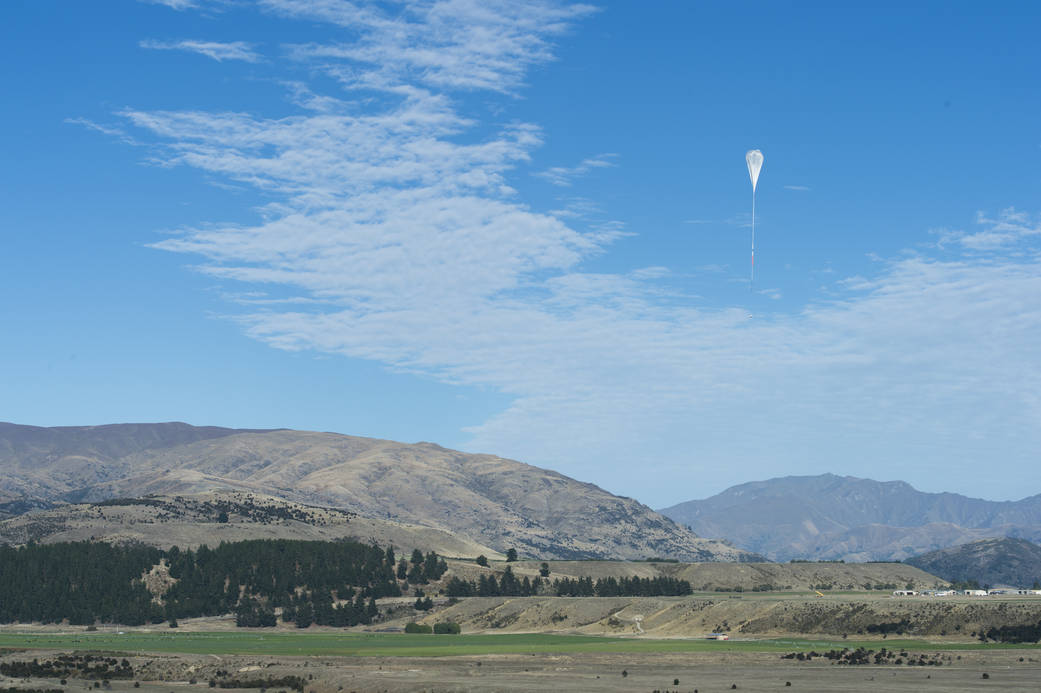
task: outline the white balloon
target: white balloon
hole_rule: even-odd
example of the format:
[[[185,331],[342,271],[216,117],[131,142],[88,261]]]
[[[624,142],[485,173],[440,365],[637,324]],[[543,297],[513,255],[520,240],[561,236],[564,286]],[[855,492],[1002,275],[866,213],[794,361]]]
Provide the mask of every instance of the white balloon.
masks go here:
[[[749,150],[746,154],[746,161],[753,189],[752,202],[751,247],[750,286],[750,291],[754,285],[755,271],[755,193],[758,180],[764,160],[764,156],[759,149]]]
[[[746,161],[751,181],[753,188],[753,192],[755,192],[756,187],[764,159],[762,152],[758,149],[750,150],[746,153]]]

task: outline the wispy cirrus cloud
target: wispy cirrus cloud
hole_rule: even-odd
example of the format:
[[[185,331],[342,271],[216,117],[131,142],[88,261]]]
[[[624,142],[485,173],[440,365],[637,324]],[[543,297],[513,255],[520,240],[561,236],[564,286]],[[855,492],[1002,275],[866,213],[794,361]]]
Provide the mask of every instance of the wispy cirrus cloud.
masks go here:
[[[559,201],[563,203],[562,207],[550,211],[549,214],[562,219],[586,219],[595,216],[601,215],[603,211],[602,207],[595,201],[591,199],[583,197],[570,197]]]
[[[996,217],[991,217],[983,212],[977,212],[976,224],[982,229],[975,232],[952,232],[947,235],[947,240],[953,240],[969,250],[979,251],[1016,250],[1021,242],[1032,237],[1041,236],[1041,217],[1032,218],[1029,214],[1010,208],[1002,210]]]
[[[563,187],[570,187],[575,179],[586,175],[596,169],[612,167],[616,165],[615,160],[618,155],[607,153],[585,159],[575,167],[553,167],[534,174],[536,176],[544,179],[555,185]]]
[[[263,59],[261,55],[254,50],[254,45],[243,41],[223,42],[192,40],[168,41],[144,40],[138,44],[143,48],[157,50],[177,50],[200,54],[211,58],[219,62],[227,60],[234,60],[255,63]]]
[[[596,11],[592,6],[539,0],[518,3],[507,0],[451,0],[405,3],[392,15],[373,3],[338,0],[261,0],[261,7],[287,16],[331,22],[359,33],[355,40],[333,43],[297,45],[292,53],[297,59],[327,61],[327,70],[349,87],[405,92],[418,88],[480,90],[512,94],[523,83],[523,76],[532,65],[553,60],[551,40],[566,32],[573,21]]]
[[[149,4],[156,4],[166,6],[181,11],[195,8],[199,6],[199,0],[139,0]]]
[[[783,188],[787,190],[802,192],[810,191],[812,189],[808,186],[802,185],[784,185]]]
[[[546,464],[642,498],[676,501],[782,467],[787,473],[859,472],[896,459],[888,475],[917,480],[956,466],[969,467],[996,445],[1003,454],[988,467],[993,474],[1021,468],[1041,444],[1041,367],[1035,355],[1041,336],[1041,268],[1033,223],[1018,212],[978,218],[979,232],[957,236],[962,253],[940,259],[920,254],[879,262],[876,274],[835,284],[833,296],[792,312],[751,315],[745,307],[707,309],[670,282],[673,273],[660,266],[620,273],[589,272],[584,262],[610,250],[620,228],[577,226],[597,205],[590,200],[551,214],[534,210],[517,197],[509,179],[518,164],[531,161],[543,138],[537,125],[513,122],[477,138],[475,118],[461,111],[455,93],[478,89],[511,96],[521,87],[528,67],[552,59],[552,42],[589,8],[551,3],[428,2],[403,5],[393,17],[381,5],[323,0],[262,0],[265,11],[344,27],[342,41],[294,47],[292,58],[338,79],[347,91],[333,96],[302,82],[289,84],[290,101],[304,110],[280,117],[198,111],[124,111],[124,119],[152,142],[158,160],[268,191],[276,200],[251,224],[206,224],[154,244],[157,248],[203,258],[197,270],[250,290],[235,303],[246,307],[235,318],[249,335],[277,348],[341,354],[463,385],[490,387],[513,397],[510,407],[471,427],[472,447]],[[611,161],[595,158],[561,171],[559,181],[570,178]],[[360,106],[346,97],[361,88],[385,94]],[[663,498],[659,479],[686,486],[679,497]]]
[[[67,118],[64,122],[68,124],[81,126],[99,133],[120,139],[127,144],[135,145],[139,143],[125,131],[122,127],[114,127],[98,123],[86,118]]]

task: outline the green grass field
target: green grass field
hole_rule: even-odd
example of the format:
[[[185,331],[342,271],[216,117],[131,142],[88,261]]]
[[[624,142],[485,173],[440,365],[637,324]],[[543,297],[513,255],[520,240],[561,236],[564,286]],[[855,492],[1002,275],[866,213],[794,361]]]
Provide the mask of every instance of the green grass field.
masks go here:
[[[0,648],[96,651],[289,656],[443,656],[463,655],[596,652],[609,653],[730,652],[787,652],[864,647],[877,650],[883,646],[891,650],[972,650],[1018,648],[1039,649],[1038,645],[999,645],[932,643],[922,640],[889,640],[879,641],[780,639],[718,642],[695,639],[652,639],[538,634],[466,635],[422,635],[396,634],[248,632],[218,633],[127,632],[123,635],[107,633],[57,634],[32,634],[0,633]]]

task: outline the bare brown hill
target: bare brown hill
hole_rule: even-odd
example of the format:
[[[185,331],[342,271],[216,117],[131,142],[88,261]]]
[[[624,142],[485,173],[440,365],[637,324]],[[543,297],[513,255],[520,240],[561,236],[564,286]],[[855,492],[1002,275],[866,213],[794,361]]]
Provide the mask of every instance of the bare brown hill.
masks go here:
[[[511,547],[530,556],[566,558],[635,558],[665,556],[686,560],[737,561],[753,558],[748,552],[702,538],[634,500],[613,495],[591,484],[580,482],[558,473],[492,455],[461,453],[429,443],[408,444],[329,433],[276,430],[268,431],[198,430],[184,424],[146,424],[121,426],[45,429],[7,425],[0,429],[0,491],[17,500],[90,502],[149,495],[183,495],[222,491],[262,494],[295,502],[348,510],[360,516],[434,528],[501,552]],[[119,444],[105,445],[105,435],[114,435]]]
[[[590,561],[548,561],[552,578],[568,577],[573,578],[588,577],[594,580],[607,577],[638,577],[643,578],[668,577],[689,581],[695,591],[729,591],[784,590],[809,591],[819,586],[832,590],[876,591],[889,595],[893,590],[908,587],[917,590],[945,585],[943,580],[916,567],[900,563],[871,563],[857,564],[835,563],[747,563],[733,564],[697,562],[693,563]],[[540,561],[520,561],[508,565],[519,576],[539,574]],[[454,571],[466,570],[458,560],[450,564]],[[491,567],[501,569],[504,565],[492,563]]]
[[[1021,539],[1002,538],[981,540],[928,553],[909,559],[908,563],[930,571],[948,580],[975,581],[982,585],[1006,585],[1025,588],[1036,587],[1041,583],[1041,545]]]
[[[118,477],[126,470],[117,462],[128,455],[145,450],[168,448],[193,442],[246,432],[260,432],[253,429],[232,429],[208,426],[198,427],[179,422],[159,424],[118,424],[95,426],[40,427],[0,422],[0,467],[5,472],[0,481],[0,501],[17,501],[22,498],[31,501],[51,500],[70,490]]]
[[[919,589],[943,586],[946,582],[917,568],[899,563],[844,564],[840,563],[748,564],[590,561],[546,561],[551,581],[560,578],[669,577],[688,580],[699,593],[683,597],[470,597],[458,601],[435,599],[436,609],[428,614],[416,613],[409,598],[389,599],[381,604],[389,618],[381,627],[399,625],[415,619],[429,624],[447,620],[459,622],[465,632],[564,632],[594,634],[644,634],[661,637],[697,637],[724,630],[736,636],[775,637],[779,636],[880,637],[887,635],[946,637],[964,641],[985,630],[1006,625],[1034,625],[1041,616],[1041,597],[895,597],[890,589],[878,590],[880,584]],[[519,578],[538,575],[540,561],[494,562],[483,568],[468,561],[450,560],[443,582],[457,576],[470,581],[481,575],[501,577],[507,567]],[[822,585],[834,586],[819,596],[811,588]],[[705,594],[726,587],[728,594]],[[436,594],[436,585],[426,589]]]
[[[349,511],[305,505],[263,495],[238,492],[211,492],[190,496],[154,496],[132,499],[115,499],[94,504],[71,504],[25,514],[0,522],[0,543],[22,544],[31,541],[42,543],[95,540],[117,543],[141,543],[167,549],[173,546],[188,548],[251,539],[288,539],[328,541],[346,539],[394,547],[407,553],[414,549],[434,551],[443,556],[506,558],[493,549],[439,529],[359,516]]]
[[[454,604],[444,604],[429,614],[402,613],[394,625],[413,620],[431,624],[443,621],[460,622],[464,632],[558,632],[592,634],[646,634],[653,637],[702,637],[712,632],[726,632],[736,637],[814,636],[862,638],[877,637],[882,645],[881,634],[971,640],[972,634],[1007,625],[1035,626],[1041,617],[1041,599],[984,600],[967,598],[931,600],[845,595],[821,598],[765,594],[738,598],[721,597],[537,597],[519,598],[497,597],[471,597]]]

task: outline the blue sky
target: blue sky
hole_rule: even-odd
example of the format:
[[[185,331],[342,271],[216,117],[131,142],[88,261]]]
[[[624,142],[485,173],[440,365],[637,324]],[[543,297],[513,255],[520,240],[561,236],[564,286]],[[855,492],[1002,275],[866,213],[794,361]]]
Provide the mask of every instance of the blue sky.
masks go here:
[[[8,103],[1,116],[0,214],[3,338],[0,342],[0,420],[43,426],[177,420],[198,424],[328,430],[488,452],[546,466],[658,507],[708,495],[749,479],[828,472],[908,481],[925,490],[1009,499],[1041,492],[1041,256],[1041,94],[1035,36],[1041,11],[1034,3],[765,3],[348,2],[340,0],[124,0],[104,4],[39,0],[0,8],[0,63]],[[757,204],[757,278],[748,286],[750,187],[742,156],[752,147],[766,154]]]

